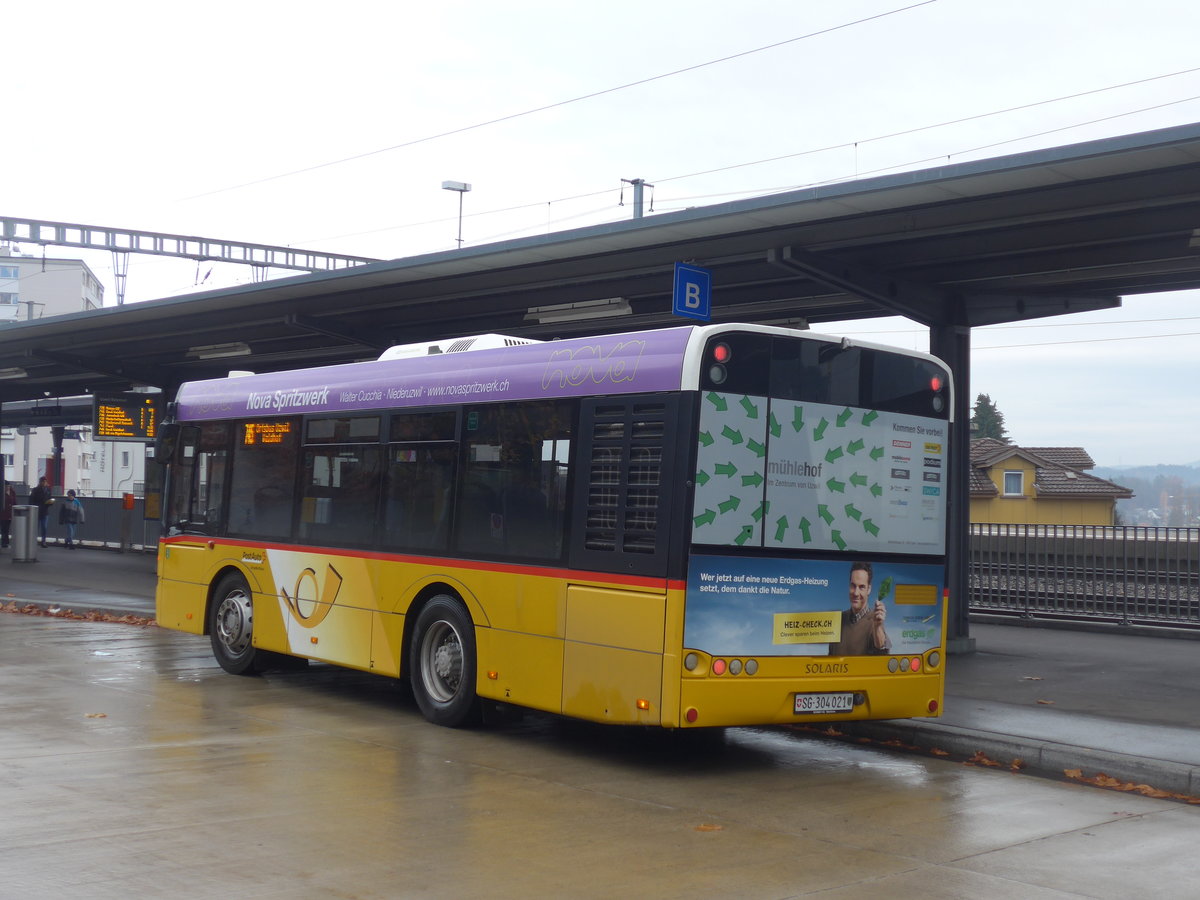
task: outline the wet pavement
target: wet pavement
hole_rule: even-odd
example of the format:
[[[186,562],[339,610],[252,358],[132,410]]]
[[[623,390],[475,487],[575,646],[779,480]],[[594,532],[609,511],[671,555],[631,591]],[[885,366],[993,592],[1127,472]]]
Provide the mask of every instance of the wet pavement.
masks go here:
[[[1103,776],[1181,795],[1200,796],[1200,641],[1147,635],[1130,628],[1122,633],[1070,630],[1031,625],[972,622],[976,653],[949,658],[945,710],[941,718],[837,725],[836,730],[846,738],[888,742],[960,759],[980,755],[1002,767],[1060,779],[1069,771],[1085,779]],[[92,549],[72,551],[53,545],[39,549],[37,563],[12,563],[9,550],[0,554],[0,601],[82,613],[94,610],[114,615],[154,616],[155,554]],[[198,652],[208,652],[206,640],[192,638]]]
[[[202,639],[159,628],[6,613],[0,616],[0,900],[149,900],[294,900],[428,898],[680,898],[919,897],[924,900],[1193,898],[1200,807],[841,742],[785,729],[736,728],[715,736],[613,728],[538,714],[498,719],[484,729],[441,729],[425,722],[402,682],[321,664],[244,679],[220,670]]]

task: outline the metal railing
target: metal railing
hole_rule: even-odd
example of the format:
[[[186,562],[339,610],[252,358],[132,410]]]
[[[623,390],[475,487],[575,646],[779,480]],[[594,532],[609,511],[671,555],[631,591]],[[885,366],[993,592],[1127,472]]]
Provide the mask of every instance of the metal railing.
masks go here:
[[[108,498],[81,496],[81,500],[86,513],[85,523],[77,528],[76,538],[84,545],[126,550],[152,552],[156,551],[160,528],[159,521],[145,518],[145,505],[143,497],[136,497],[132,509],[125,509],[122,497]],[[55,506],[51,508],[48,524],[48,539],[56,544],[65,540],[67,530],[59,522],[58,504],[63,501],[59,495]],[[18,493],[18,505],[28,504],[28,496]]]
[[[1029,617],[1102,621],[1111,623],[1200,628],[1200,527],[1012,525],[972,524],[970,531],[969,610]]]

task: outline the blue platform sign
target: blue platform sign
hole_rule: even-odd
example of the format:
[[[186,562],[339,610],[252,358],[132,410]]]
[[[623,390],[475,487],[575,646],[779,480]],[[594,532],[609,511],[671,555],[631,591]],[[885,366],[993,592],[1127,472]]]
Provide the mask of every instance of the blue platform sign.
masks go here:
[[[706,269],[675,262],[674,273],[673,306],[672,312],[676,315],[707,321],[711,320],[711,272]]]

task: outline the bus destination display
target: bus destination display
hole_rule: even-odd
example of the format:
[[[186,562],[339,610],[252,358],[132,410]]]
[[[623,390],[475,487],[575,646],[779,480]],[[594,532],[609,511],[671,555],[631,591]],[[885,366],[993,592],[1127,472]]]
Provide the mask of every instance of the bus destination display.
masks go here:
[[[94,438],[100,440],[152,440],[156,437],[158,416],[157,397],[141,394],[127,394],[129,395],[97,396],[94,401]]]
[[[262,422],[246,422],[243,427],[243,444],[247,446],[277,444],[283,443],[285,436],[290,434],[292,430],[292,421],[264,421]]]

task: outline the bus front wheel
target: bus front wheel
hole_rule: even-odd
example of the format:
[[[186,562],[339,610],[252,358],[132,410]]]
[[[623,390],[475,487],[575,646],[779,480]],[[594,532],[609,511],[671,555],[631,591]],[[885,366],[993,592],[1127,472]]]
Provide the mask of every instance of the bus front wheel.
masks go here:
[[[412,661],[410,672],[413,693],[419,708],[426,719],[435,724],[456,727],[472,723],[478,719],[480,706],[475,692],[476,672],[476,645],[473,625],[465,608],[457,599],[448,595],[438,595],[430,600],[419,613],[414,629],[411,647]]]
[[[253,628],[253,615],[252,594],[244,578],[238,574],[230,573],[220,579],[214,591],[209,613],[209,631],[214,656],[225,671],[239,675],[254,673],[257,652],[252,642]]]

